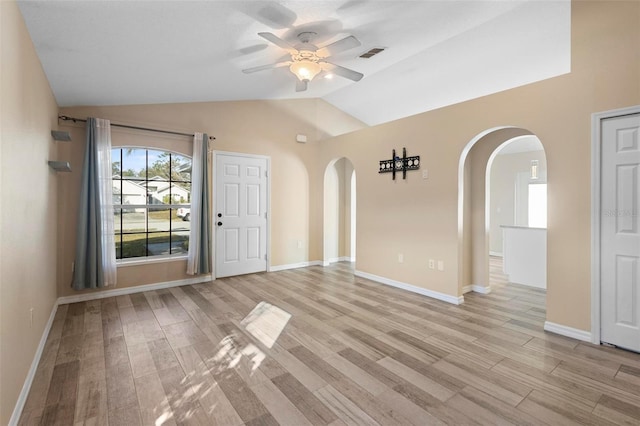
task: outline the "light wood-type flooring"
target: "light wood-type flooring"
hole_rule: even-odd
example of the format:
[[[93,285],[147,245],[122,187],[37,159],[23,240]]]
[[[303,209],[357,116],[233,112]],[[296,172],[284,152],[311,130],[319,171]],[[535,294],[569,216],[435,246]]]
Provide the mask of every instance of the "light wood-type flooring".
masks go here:
[[[220,279],[213,282],[59,306],[20,424],[162,425],[187,424],[256,425],[474,425],[574,425],[640,424],[640,355],[616,349],[601,347],[544,332],[545,291],[504,283],[495,262],[492,273],[495,284],[490,295],[466,294],[464,305],[456,306],[352,276],[350,263]]]

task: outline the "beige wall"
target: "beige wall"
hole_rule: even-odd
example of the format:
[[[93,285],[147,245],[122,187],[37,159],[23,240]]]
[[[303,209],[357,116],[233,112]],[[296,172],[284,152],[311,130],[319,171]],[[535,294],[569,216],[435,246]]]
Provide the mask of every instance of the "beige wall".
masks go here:
[[[17,6],[14,1],[0,1],[0,248],[0,424],[6,425],[10,419],[45,327],[56,299],[56,183],[61,177],[48,167],[47,160],[57,160],[57,147],[50,135],[50,130],[56,129],[57,106]],[[30,324],[30,311],[33,307],[33,325]]]
[[[358,177],[357,248],[357,269],[450,295],[460,295],[459,278],[468,262],[458,267],[461,256],[458,251],[458,165],[463,148],[481,132],[499,126],[517,126],[538,136],[546,150],[548,173],[548,281],[547,321],[583,330],[590,330],[590,173],[591,113],[640,104],[640,2],[574,2],[572,6],[572,70],[569,74],[334,138],[320,146],[325,166],[333,157],[346,156],[353,162]],[[406,146],[409,155],[421,155],[423,168],[429,168],[429,179],[422,179],[419,172],[409,172],[407,180],[392,181],[389,175],[376,174],[378,160],[389,158],[392,147],[398,149]],[[443,259],[446,271],[429,270],[426,263],[428,258]],[[397,252],[404,252],[404,263],[398,264]]]
[[[312,180],[318,173],[317,153],[321,138],[362,128],[363,124],[322,101],[323,100],[305,100],[216,102],[204,103],[99,107],[61,108],[61,114],[81,118],[89,116],[109,119],[113,122],[188,132],[201,131],[217,137],[212,147],[216,150],[271,156],[271,252],[270,265],[275,266],[323,259],[322,228],[312,225],[323,221],[323,180]],[[72,131],[74,142],[65,147],[65,156],[71,160],[73,171],[60,186],[59,227],[64,230],[59,242],[59,266],[58,283],[60,296],[78,294],[69,287],[75,247],[75,222],[81,169],[84,150],[84,124],[61,124]],[[118,267],[118,288],[191,278],[185,274],[186,261],[174,261],[160,264]],[[113,126],[112,145],[160,146],[179,152],[189,153],[191,149],[189,138],[166,137],[160,134],[121,130]],[[306,144],[296,142],[296,134],[305,134],[309,138]],[[303,241],[302,248],[298,248],[298,241]]]
[[[489,247],[490,253],[502,254],[503,242],[501,225],[510,225],[528,226],[527,222],[517,224],[515,219],[516,213],[516,180],[519,173],[529,174],[532,159],[539,162],[538,171],[540,178],[537,183],[546,183],[546,160],[543,151],[532,151],[520,153],[497,155],[491,164],[490,177],[490,237]],[[528,208],[528,198],[523,194],[523,199],[519,200],[520,208],[526,212]]]

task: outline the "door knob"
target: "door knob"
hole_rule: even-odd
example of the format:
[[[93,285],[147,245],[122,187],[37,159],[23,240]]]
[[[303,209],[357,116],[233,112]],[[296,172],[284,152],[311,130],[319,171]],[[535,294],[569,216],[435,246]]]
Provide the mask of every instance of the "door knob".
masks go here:
[[[217,221],[217,226],[221,226],[222,224],[223,223],[219,221],[218,223]]]

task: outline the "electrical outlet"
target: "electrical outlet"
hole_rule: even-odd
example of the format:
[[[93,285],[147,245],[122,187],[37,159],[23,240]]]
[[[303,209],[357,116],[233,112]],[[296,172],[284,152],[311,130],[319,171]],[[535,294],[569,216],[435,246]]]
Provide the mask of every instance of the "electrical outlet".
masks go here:
[[[433,259],[429,259],[428,264],[429,269],[435,269],[435,260]]]
[[[423,169],[422,174],[422,178],[424,179],[428,179],[428,171],[427,169]]]
[[[298,240],[297,243],[297,247],[298,249],[302,249],[303,248],[303,244],[302,240]]]
[[[404,261],[404,257],[403,253],[398,253],[398,263],[403,263]]]
[[[33,315],[34,309],[32,306],[29,311],[30,317],[30,323],[29,327],[32,328],[33,326]]]
[[[444,262],[442,260],[438,260],[438,266],[437,266],[439,271],[444,271]]]

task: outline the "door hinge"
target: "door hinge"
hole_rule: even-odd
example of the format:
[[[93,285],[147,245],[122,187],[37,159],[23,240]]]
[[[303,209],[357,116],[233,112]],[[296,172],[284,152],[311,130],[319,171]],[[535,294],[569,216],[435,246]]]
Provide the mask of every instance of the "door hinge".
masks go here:
[[[268,177],[268,172],[269,171],[265,170],[265,177]]]
[[[265,213],[265,220],[268,216],[268,213]]]
[[[268,258],[266,254],[265,253],[264,259],[265,257],[265,261],[269,259]]]

